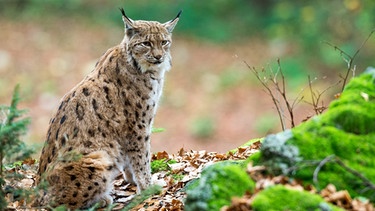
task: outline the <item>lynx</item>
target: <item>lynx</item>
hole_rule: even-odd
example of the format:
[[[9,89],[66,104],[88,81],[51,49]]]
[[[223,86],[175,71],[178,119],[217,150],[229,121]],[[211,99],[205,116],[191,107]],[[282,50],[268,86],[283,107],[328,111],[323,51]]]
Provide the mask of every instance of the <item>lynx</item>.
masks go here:
[[[150,153],[150,136],[154,118],[162,91],[165,72],[171,68],[171,57],[170,52],[172,31],[178,22],[181,10],[174,19],[165,23],[161,23],[154,21],[133,20],[127,17],[123,9],[120,8],[125,27],[125,36],[120,44],[111,48],[100,58],[92,72],[62,98],[57,111],[51,120],[46,137],[46,141],[40,157],[39,175],[38,184],[42,181],[48,182],[48,186],[36,203],[42,206],[49,205],[53,207],[63,205],[71,209],[87,208],[97,203],[105,206],[113,202],[110,194],[114,178],[122,174],[126,181],[136,184],[138,193],[147,188],[151,184]]]

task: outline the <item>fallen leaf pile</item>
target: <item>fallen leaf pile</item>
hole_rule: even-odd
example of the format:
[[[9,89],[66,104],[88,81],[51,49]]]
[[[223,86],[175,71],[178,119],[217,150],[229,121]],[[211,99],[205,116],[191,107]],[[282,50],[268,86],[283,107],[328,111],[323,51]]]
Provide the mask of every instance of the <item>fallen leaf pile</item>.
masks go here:
[[[169,154],[166,152],[159,152],[153,155],[152,160],[175,160],[174,164],[169,164],[169,170],[157,172],[152,175],[153,183],[162,186],[161,192],[148,198],[141,203],[132,208],[132,210],[157,210],[174,211],[183,210],[184,206],[183,202],[186,196],[182,190],[187,183],[200,176],[203,168],[216,162],[226,160],[244,160],[260,148],[259,140],[250,146],[240,147],[234,152],[224,154],[220,153],[203,151],[186,151],[182,148],[175,154]],[[256,189],[255,194],[246,194],[240,198],[233,198],[230,206],[223,207],[222,210],[233,211],[244,211],[251,210],[251,201],[256,194],[263,189],[271,185],[280,184],[294,189],[303,190],[303,185],[296,180],[292,180],[284,176],[271,177],[263,174],[265,168],[261,166],[252,166],[249,164],[247,171],[249,175],[256,183]],[[351,198],[347,191],[337,191],[333,185],[329,185],[319,193],[325,200],[343,208],[347,210],[370,211],[375,209],[369,201]],[[5,187],[11,189],[30,189],[34,186],[37,169],[37,164],[31,160],[27,160],[20,165],[5,169],[7,173],[16,173],[22,177],[5,178],[6,183]],[[127,206],[136,195],[136,186],[126,183],[120,175],[114,182],[114,189],[112,193],[115,204],[112,210],[120,210]],[[27,209],[31,210],[31,200],[26,200],[19,197],[15,196],[9,192],[6,197],[8,204],[8,210],[23,210]],[[312,186],[308,186],[305,190],[315,193],[318,193]]]
[[[163,188],[162,192],[158,195],[153,196],[132,209],[137,210],[170,210],[172,211],[183,210],[183,201],[185,197],[185,193],[180,190],[190,181],[196,178],[198,178],[203,168],[216,162],[226,160],[243,160],[249,157],[250,155],[259,150],[260,142],[257,142],[250,146],[237,148],[236,152],[224,154],[214,152],[200,151],[185,151],[184,149],[180,149],[178,153],[170,155],[166,152],[159,152],[153,155],[152,160],[158,160],[165,159],[166,161],[173,160],[178,162],[174,164],[169,164],[170,170],[169,172],[165,171],[155,173],[152,175],[153,183],[162,186]],[[136,191],[136,186],[130,185],[125,189],[123,185],[124,180],[120,177],[115,181],[114,202],[122,203],[114,209],[120,209],[132,199]],[[172,175],[182,175],[182,180],[175,180]]]

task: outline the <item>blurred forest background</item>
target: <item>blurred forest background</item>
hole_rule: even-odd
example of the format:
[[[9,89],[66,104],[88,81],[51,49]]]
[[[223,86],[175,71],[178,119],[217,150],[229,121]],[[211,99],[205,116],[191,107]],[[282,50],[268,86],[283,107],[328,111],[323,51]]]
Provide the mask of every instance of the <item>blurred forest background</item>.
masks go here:
[[[293,99],[300,93],[306,96],[296,109],[298,123],[307,116],[314,114],[309,101],[308,82],[307,76],[314,78],[314,89],[322,91],[341,80],[340,76],[345,74],[347,67],[339,52],[324,42],[332,43],[352,56],[375,26],[375,0],[332,0],[302,1],[286,0],[282,1],[270,0],[217,0],[213,1],[185,0],[113,0],[109,1],[89,0],[0,0],[0,104],[9,104],[14,86],[19,83],[23,97],[22,108],[27,108],[32,119],[31,127],[25,140],[29,143],[42,145],[48,125],[49,119],[59,103],[60,98],[92,70],[99,57],[109,48],[121,42],[123,35],[123,23],[118,8],[123,7],[130,18],[165,22],[175,17],[179,9],[184,10],[177,26],[174,31],[174,42],[172,47],[173,69],[168,73],[162,104],[159,108],[154,127],[165,128],[165,132],[154,134],[152,141],[152,151],[166,151],[174,153],[180,148],[224,152],[240,145],[249,139],[263,136],[280,130],[278,117],[270,98],[263,90],[251,71],[246,67],[243,60],[260,70],[277,71],[277,57],[286,77],[289,97]],[[375,37],[371,37],[355,59],[356,74],[360,73],[368,66],[374,65]],[[341,89],[339,85],[331,88],[323,95],[323,103],[328,104]]]

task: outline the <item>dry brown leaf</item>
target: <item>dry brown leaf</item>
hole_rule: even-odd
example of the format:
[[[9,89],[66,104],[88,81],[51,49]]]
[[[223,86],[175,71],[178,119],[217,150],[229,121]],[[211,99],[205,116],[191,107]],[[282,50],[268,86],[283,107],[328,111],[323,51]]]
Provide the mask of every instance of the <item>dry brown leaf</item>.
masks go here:
[[[240,148],[236,148],[238,149],[238,153],[240,153],[240,154],[244,152],[247,148],[242,147],[238,147]]]
[[[325,199],[326,201],[331,202],[336,202],[340,201],[345,204],[350,204],[352,200],[350,196],[350,195],[347,190],[342,190],[344,191],[339,191],[331,194],[327,197]]]
[[[28,158],[26,159],[22,162],[22,164],[31,165],[35,164],[36,163],[36,159]]]
[[[180,156],[180,157],[184,155],[186,152],[184,149],[185,148],[181,148],[178,152],[178,156]]]
[[[167,152],[165,151],[161,152],[158,152],[156,155],[156,159],[158,160],[165,159],[169,159],[169,156]]]

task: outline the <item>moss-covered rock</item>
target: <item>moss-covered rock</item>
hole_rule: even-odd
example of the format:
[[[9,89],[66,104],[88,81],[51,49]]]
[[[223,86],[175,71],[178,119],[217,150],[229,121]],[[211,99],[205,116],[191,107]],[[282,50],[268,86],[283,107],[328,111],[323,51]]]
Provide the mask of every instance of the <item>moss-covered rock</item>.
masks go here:
[[[304,211],[313,211],[317,210],[328,211],[339,211],[344,210],[332,205],[325,202],[323,198],[318,195],[309,193],[310,192],[289,189],[281,185],[277,185],[268,188],[262,191],[255,196],[252,202],[252,207],[254,211],[279,211],[283,210]]]
[[[220,210],[221,207],[225,205],[229,205],[233,196],[242,196],[247,191],[253,191],[255,184],[248,176],[243,166],[237,162],[229,161],[224,161],[212,165],[204,169],[199,179],[188,185],[186,190],[187,196],[184,209],[187,211],[191,211]]]
[[[298,169],[290,173],[294,176],[312,183],[314,171],[317,169],[319,162],[330,156],[339,159],[348,167],[361,174],[374,184],[375,182],[375,158],[374,160],[375,149],[375,69],[371,69],[360,76],[352,79],[339,98],[331,103],[328,110],[323,114],[312,119],[298,126],[292,130],[293,135],[284,144],[298,148],[297,156],[301,157],[303,160],[297,163]],[[344,168],[335,162],[326,162],[320,170],[318,176],[318,187],[325,187],[328,183],[332,183],[339,189],[347,189],[354,196],[361,195],[370,198],[371,201],[375,202],[375,190],[366,188],[366,184],[359,177],[354,175]],[[263,153],[264,149],[261,149],[261,154],[253,157],[254,163],[264,164],[266,160],[270,163],[280,160],[278,152],[270,156]],[[270,138],[266,137],[265,142]]]

